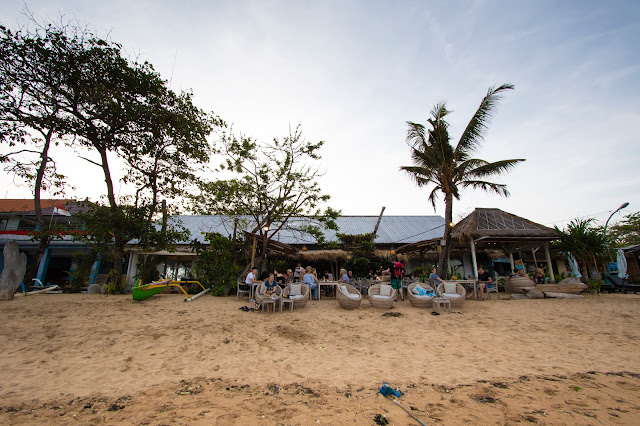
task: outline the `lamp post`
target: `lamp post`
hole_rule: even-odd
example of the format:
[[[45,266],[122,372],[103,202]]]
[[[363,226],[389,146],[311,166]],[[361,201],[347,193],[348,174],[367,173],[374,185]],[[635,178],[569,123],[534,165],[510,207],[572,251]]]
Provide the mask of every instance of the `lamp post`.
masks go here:
[[[606,221],[603,233],[605,238],[605,243],[607,247],[607,250],[610,254],[609,249],[609,243],[607,239],[606,235],[608,224],[613,215],[614,215],[619,211],[627,207],[630,204],[627,202],[625,202],[613,212]],[[608,267],[605,271],[605,276],[608,272]]]
[[[604,229],[604,234],[606,238],[606,233],[608,225],[609,222],[613,215],[614,215],[619,211],[627,207],[630,204],[627,202],[625,202],[613,212],[609,217],[606,222]]]

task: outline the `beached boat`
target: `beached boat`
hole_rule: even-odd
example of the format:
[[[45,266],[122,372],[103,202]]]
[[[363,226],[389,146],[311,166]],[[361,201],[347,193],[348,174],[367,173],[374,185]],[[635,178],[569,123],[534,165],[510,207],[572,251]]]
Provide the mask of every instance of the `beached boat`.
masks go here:
[[[140,285],[141,280],[138,280],[132,290],[133,298],[135,300],[143,300],[161,292],[169,286],[170,280],[164,280],[155,282],[148,284]]]
[[[184,301],[193,301],[204,294],[209,292],[212,289],[205,289],[203,285],[198,281],[193,280],[181,281],[172,281],[167,279],[165,280],[154,282],[147,284],[140,285],[141,280],[138,280],[132,290],[133,299],[137,301],[143,300],[161,292],[168,287],[178,287],[188,298]],[[181,284],[196,284],[200,286],[203,291],[195,295],[190,297],[186,290],[182,286]]]

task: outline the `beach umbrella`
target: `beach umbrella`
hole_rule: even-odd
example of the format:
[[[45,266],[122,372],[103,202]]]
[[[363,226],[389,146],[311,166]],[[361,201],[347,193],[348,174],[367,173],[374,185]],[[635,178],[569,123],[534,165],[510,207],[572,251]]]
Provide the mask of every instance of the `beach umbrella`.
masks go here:
[[[567,259],[570,267],[572,271],[572,275],[578,278],[582,277],[581,273],[580,273],[578,264],[574,256],[569,252],[567,254]]]
[[[629,277],[627,273],[627,263],[626,258],[622,249],[618,249],[617,254],[618,276],[618,277],[622,279],[626,279]]]

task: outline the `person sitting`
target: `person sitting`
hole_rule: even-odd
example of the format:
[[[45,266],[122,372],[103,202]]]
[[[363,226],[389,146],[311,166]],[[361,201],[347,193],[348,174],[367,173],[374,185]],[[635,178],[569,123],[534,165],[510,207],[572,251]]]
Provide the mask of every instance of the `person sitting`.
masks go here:
[[[333,276],[329,271],[325,271],[324,276],[325,281],[334,281],[334,277]]]
[[[318,286],[316,282],[312,273],[312,269],[309,265],[302,273],[301,271],[302,282],[308,286],[312,292],[312,300],[318,300]]]
[[[262,283],[263,281],[257,279],[258,268],[257,267],[253,267],[251,271],[247,275],[245,279],[245,284],[246,288],[241,288],[241,290],[247,290],[252,291],[252,285]],[[251,293],[250,295],[253,300],[253,296]]]
[[[293,282],[294,280],[294,274],[291,269],[287,269],[287,271],[285,277],[285,284],[289,284]]]
[[[276,282],[274,273],[270,273],[267,280],[264,283],[263,297],[267,298],[271,298],[276,292],[276,288],[277,282]],[[275,309],[275,305],[271,303],[266,304],[267,312],[273,312],[272,309]]]
[[[273,273],[278,284],[283,285],[284,285],[285,281],[285,278],[283,274],[279,273],[275,268]]]
[[[537,284],[544,284],[545,282],[545,277],[543,272],[541,268],[537,268],[535,273],[533,277],[533,281]]]
[[[431,268],[431,272],[428,278],[436,282],[436,286],[438,282],[444,284],[444,280],[438,276],[436,272],[437,270],[436,266],[434,266]]]
[[[489,272],[484,270],[484,269],[481,265],[478,271],[478,286],[480,290],[480,298],[477,300],[482,300],[484,299],[485,287],[487,284],[492,284],[493,280],[490,273]]]

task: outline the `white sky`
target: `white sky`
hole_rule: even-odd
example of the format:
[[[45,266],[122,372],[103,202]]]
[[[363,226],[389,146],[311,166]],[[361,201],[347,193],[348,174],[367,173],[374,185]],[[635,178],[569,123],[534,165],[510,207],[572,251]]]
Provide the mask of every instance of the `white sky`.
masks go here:
[[[39,18],[70,17],[123,45],[128,52],[152,63],[175,90],[192,89],[199,107],[218,114],[237,131],[264,140],[287,135],[288,127],[300,124],[308,140],[324,140],[321,169],[327,172],[320,182],[324,191],[332,196],[331,205],[349,215],[377,215],[385,205],[385,215],[429,215],[435,212],[427,200],[430,189],[418,189],[398,168],[410,164],[409,149],[405,142],[406,120],[426,124],[430,108],[439,100],[446,100],[450,110],[451,136],[456,140],[490,86],[511,82],[517,89],[507,94],[497,110],[482,150],[475,156],[490,161],[525,157],[527,161],[496,182],[506,183],[512,197],[505,198],[476,191],[463,192],[461,200],[454,202],[454,222],[478,207],[496,207],[549,226],[561,226],[577,216],[594,216],[602,222],[624,201],[631,202],[624,214],[640,210],[639,138],[636,128],[640,123],[640,2],[634,0],[609,2],[585,0],[567,1],[265,1],[26,1],[30,10]],[[80,198],[106,193],[99,171],[81,160],[69,164],[59,160]],[[11,29],[25,23],[22,0],[3,0],[0,4],[0,22]],[[29,198],[29,188],[16,187],[5,173],[0,174],[1,198]],[[444,215],[444,201],[440,196],[435,214]]]

